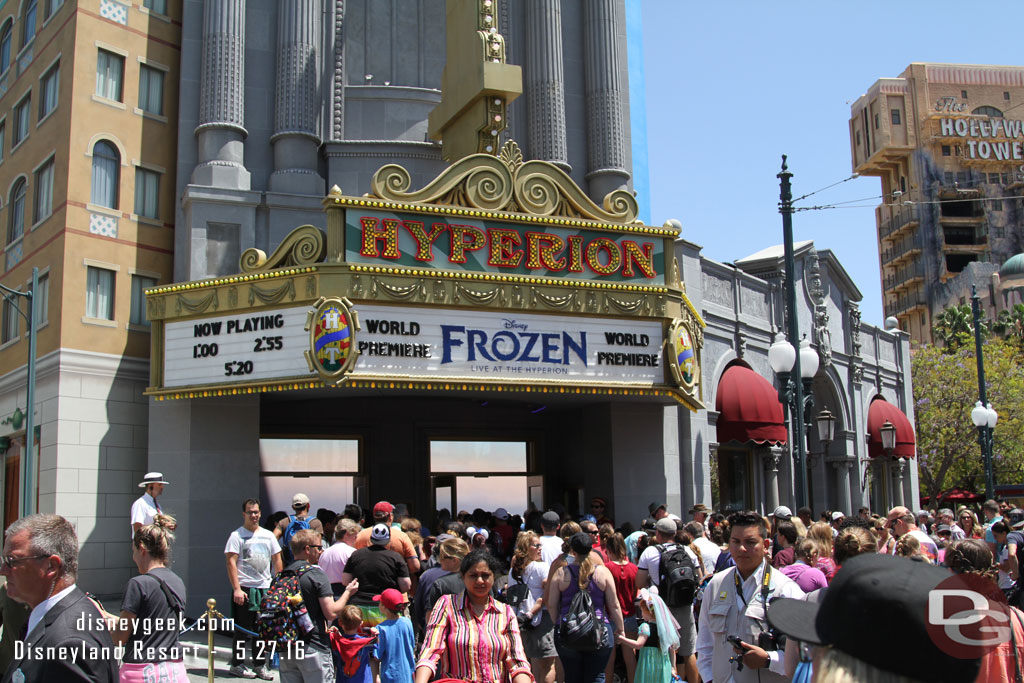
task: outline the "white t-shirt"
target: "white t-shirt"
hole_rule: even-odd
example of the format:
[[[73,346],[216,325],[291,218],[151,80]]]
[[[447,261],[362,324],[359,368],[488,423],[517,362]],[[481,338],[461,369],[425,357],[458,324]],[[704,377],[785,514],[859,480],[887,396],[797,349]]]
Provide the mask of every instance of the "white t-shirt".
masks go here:
[[[554,536],[542,536],[538,539],[542,546],[541,552],[542,556],[542,561],[550,565],[562,554],[563,539],[556,535]]]
[[[252,532],[242,526],[231,533],[224,550],[225,554],[234,553],[238,555],[237,566],[239,585],[245,588],[269,588],[272,576],[272,557],[282,551],[278,541],[272,532],[262,527],[257,527],[256,531]]]
[[[156,506],[156,502],[152,496],[147,491],[139,499],[135,500],[131,508],[131,518],[130,523],[132,540],[134,537],[134,524],[139,523],[145,526],[153,523],[153,519],[159,511]]]
[[[543,583],[547,579],[551,564],[543,561],[536,561],[528,564],[522,574],[522,582],[530,588],[530,598],[520,605],[520,613],[526,613],[533,609],[534,603],[543,596]],[[532,619],[531,623],[534,627],[540,624],[543,610],[539,610]],[[508,585],[512,586],[519,583],[510,573],[508,577]]]
[[[702,537],[694,539],[693,543],[700,551],[703,562],[705,573],[709,575],[714,573],[715,566],[722,550],[717,545],[708,539]]]
[[[639,569],[643,569],[648,571],[651,585],[658,586],[660,579],[660,557],[661,553],[656,546],[658,545],[653,543],[645,549],[641,555],[637,565]],[[699,564],[695,553],[686,546],[682,546],[689,556],[695,567]]]

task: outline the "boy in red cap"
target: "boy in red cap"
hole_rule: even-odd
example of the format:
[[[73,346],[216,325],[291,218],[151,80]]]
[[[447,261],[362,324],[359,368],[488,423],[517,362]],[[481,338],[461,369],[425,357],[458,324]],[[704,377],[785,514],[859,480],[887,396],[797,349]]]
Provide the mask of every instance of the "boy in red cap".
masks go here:
[[[377,642],[372,656],[377,669],[381,683],[408,683],[412,680],[415,661],[414,648],[414,633],[411,619],[402,615],[408,605],[405,595],[390,587],[372,599],[380,603],[380,609],[386,619],[377,625]]]

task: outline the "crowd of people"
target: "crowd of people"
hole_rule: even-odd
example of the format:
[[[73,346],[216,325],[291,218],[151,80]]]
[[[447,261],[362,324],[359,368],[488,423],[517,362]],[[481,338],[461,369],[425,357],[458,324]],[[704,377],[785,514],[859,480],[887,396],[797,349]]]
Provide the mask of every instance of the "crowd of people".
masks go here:
[[[236,677],[272,680],[271,656],[278,655],[282,682],[425,683],[444,680],[525,683],[773,682],[1022,681],[1024,630],[1017,579],[1024,542],[1024,511],[988,501],[981,506],[982,521],[968,508],[913,512],[899,505],[882,517],[862,508],[854,516],[827,510],[814,522],[810,509],[779,506],[768,517],[749,510],[722,514],[696,504],[684,519],[655,502],[639,525],[613,522],[604,499],[593,498],[589,513],[571,518],[559,507],[515,516],[505,510],[441,513],[436,528],[426,528],[404,508],[380,500],[367,515],[357,506],[312,514],[308,496],[295,494],[292,513],[263,518],[259,500],[242,501],[242,525],[230,533],[224,550],[237,636],[230,672]],[[175,520],[157,511],[148,522],[133,528],[132,557],[140,573],[128,582],[119,613],[107,612],[76,585],[78,541],[72,525],[57,515],[32,515],[7,529],[0,573],[7,579],[6,596],[27,606],[21,648],[6,662],[4,680],[186,681],[178,627],[183,623],[187,589],[170,565]],[[269,603],[283,594],[290,617],[284,629],[267,631]],[[980,617],[964,619],[964,603],[936,616],[934,599],[939,593],[971,597],[966,606]],[[948,642],[951,625],[968,630]]]
[[[815,623],[794,618],[788,601],[840,615],[849,596],[837,595],[835,606],[825,596],[860,589],[863,579],[849,579],[852,566],[933,588],[941,579],[964,574],[991,582],[1003,603],[1016,603],[1017,551],[1024,552],[1024,513],[988,502],[980,508],[984,523],[968,508],[913,512],[899,505],[881,517],[862,507],[854,516],[829,510],[812,519],[811,509],[780,506],[766,517],[750,511],[724,514],[696,504],[683,518],[655,502],[637,526],[612,521],[605,499],[593,498],[589,513],[570,518],[560,507],[512,516],[506,509],[440,512],[437,526],[427,529],[403,507],[380,501],[365,519],[357,506],[311,514],[307,498],[298,494],[293,515],[275,514],[266,523],[282,539],[296,519],[318,519],[329,546],[318,559],[335,598],[350,590],[350,604],[359,609],[359,630],[371,643],[391,619],[408,619],[410,647],[402,648],[401,678],[388,679],[373,649],[360,660],[335,656],[336,679],[362,682],[400,680],[533,681],[553,683],[709,681],[1012,680],[1016,643],[1024,655],[1024,633],[998,657],[957,658],[920,634],[944,674],[931,677],[895,663],[899,658],[881,648],[848,647],[829,630],[826,636],[791,627]],[[583,613],[598,623],[583,642],[574,631]],[[916,598],[885,589],[895,606]],[[388,591],[404,600],[385,610],[382,596]],[[856,559],[860,556],[885,556],[879,568]],[[884,611],[865,618],[886,622]]]

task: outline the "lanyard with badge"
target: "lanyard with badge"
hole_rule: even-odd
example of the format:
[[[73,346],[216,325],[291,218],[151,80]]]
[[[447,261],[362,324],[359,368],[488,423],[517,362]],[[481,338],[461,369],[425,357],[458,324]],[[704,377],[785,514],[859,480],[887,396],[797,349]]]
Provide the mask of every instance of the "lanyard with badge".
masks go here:
[[[766,631],[763,621],[758,620],[757,623],[760,630],[757,645],[765,651],[779,650],[778,638],[772,628]],[[770,589],[772,567],[766,563],[760,591],[760,597],[764,612],[764,618],[767,619],[767,600]],[[737,595],[746,609],[748,602],[743,596],[742,582],[738,571],[734,569],[733,573]]]

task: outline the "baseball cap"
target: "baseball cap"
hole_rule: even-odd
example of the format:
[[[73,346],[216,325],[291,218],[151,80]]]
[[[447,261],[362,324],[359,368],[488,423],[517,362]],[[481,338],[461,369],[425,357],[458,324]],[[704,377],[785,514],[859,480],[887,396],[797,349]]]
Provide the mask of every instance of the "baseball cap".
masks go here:
[[[831,517],[832,521],[836,521],[844,518],[845,516],[844,512],[838,511],[833,511]]]
[[[507,520],[510,516],[508,511],[503,507],[499,507],[494,511],[493,515],[496,519],[503,520]]]
[[[944,532],[951,534],[951,526],[944,524],[939,524],[936,529],[936,534],[940,534]]]
[[[370,540],[372,544],[385,546],[389,544],[391,536],[390,528],[387,524],[375,524],[371,531]]]
[[[648,507],[650,516],[653,516],[658,509],[667,508],[666,504],[657,502],[651,502]]]
[[[792,512],[789,507],[782,505],[777,506],[771,515],[778,519],[789,519],[793,516]]]
[[[543,524],[550,526],[556,526],[560,525],[561,521],[560,516],[555,512],[550,510],[543,513],[541,519]]]
[[[306,494],[302,493],[298,493],[293,496],[292,503],[292,508],[297,509],[304,508],[310,504],[310,499]]]
[[[1024,528],[1024,509],[1016,508],[1010,511],[1007,516],[1008,517],[1008,521],[1012,528],[1017,529]]]
[[[398,612],[402,606],[408,603],[403,594],[396,589],[389,588],[384,590],[381,594],[374,596],[372,599],[393,612]]]
[[[381,501],[374,505],[373,514],[391,514],[394,510],[394,506],[386,501]]]
[[[655,529],[659,532],[669,534],[675,534],[677,530],[677,526],[675,521],[668,517],[664,517],[656,522]]]
[[[836,574],[820,602],[781,598],[770,603],[767,616],[772,626],[781,633],[809,644],[829,645],[874,667],[915,680],[945,683],[975,680],[981,660],[959,658],[940,649],[928,634],[927,625],[930,592],[951,576],[946,569],[887,555],[865,554],[848,559]],[[900,643],[900,648],[879,647],[879,643]],[[905,655],[913,651],[913,658]]]

